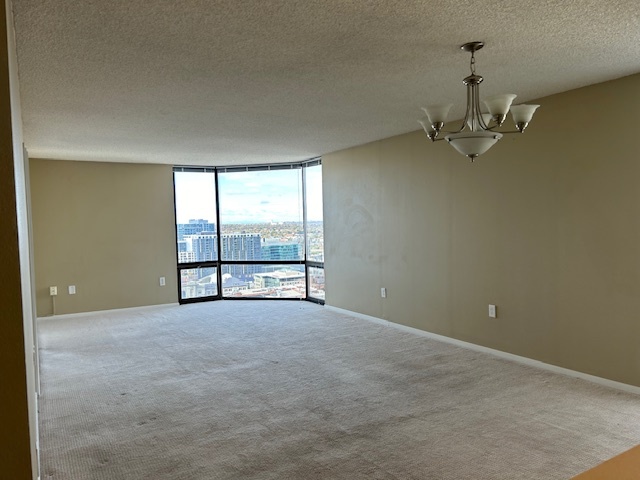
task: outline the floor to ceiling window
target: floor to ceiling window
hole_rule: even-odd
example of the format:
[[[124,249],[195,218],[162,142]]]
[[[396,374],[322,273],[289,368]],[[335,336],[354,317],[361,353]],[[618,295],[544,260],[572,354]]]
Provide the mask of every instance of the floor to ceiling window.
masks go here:
[[[212,168],[174,167],[178,278],[180,303],[225,298],[306,299],[322,303],[324,299],[324,272],[322,206],[322,173],[320,159],[309,162],[282,165]]]
[[[308,286],[308,297],[324,301],[324,251],[323,218],[322,177],[322,165],[318,162],[307,165],[303,172],[305,199],[304,205],[305,229],[306,240],[305,245]]]

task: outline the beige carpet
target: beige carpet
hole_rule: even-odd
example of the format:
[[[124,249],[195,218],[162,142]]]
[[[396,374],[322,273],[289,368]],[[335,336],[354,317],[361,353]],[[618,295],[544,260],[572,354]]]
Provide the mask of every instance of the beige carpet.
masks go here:
[[[63,319],[47,319],[40,322],[43,393],[41,400],[42,479],[46,480],[235,479],[436,479],[440,480],[567,479],[640,442],[640,397],[516,364],[340,314],[306,302],[224,301]]]

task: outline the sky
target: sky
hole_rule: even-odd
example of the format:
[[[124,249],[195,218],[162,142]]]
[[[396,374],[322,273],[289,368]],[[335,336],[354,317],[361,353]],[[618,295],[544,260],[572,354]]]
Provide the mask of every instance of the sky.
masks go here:
[[[262,223],[292,221],[302,221],[302,196],[301,169],[219,173],[221,223]],[[176,214],[178,223],[186,223],[191,219],[206,219],[215,224],[215,186],[213,173],[189,172],[177,172],[175,176],[176,196]],[[310,221],[322,220],[322,186],[321,165],[306,168],[307,182],[307,216]]]

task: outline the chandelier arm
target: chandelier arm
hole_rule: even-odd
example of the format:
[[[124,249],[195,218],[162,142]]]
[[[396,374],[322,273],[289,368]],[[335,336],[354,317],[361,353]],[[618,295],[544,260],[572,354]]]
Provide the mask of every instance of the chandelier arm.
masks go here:
[[[514,131],[496,131],[494,132],[499,133],[504,135],[505,134],[509,134],[524,133],[517,130],[512,130]],[[497,127],[491,127],[493,128],[489,130],[492,131],[494,131],[493,129]]]
[[[496,130],[500,126],[498,125],[494,125],[494,126],[487,128],[486,131],[488,131],[503,134],[516,134],[516,133],[520,134],[524,133],[517,130],[508,131],[504,131]],[[452,134],[456,133],[460,133],[461,130],[453,131],[448,131],[442,130],[437,133],[444,135]],[[432,141],[437,141],[444,140],[444,138],[443,137],[439,137]]]
[[[510,133],[508,132],[504,132],[495,130],[501,126],[497,124],[494,125],[485,129],[488,131],[494,131],[498,133]]]
[[[429,132],[425,131],[425,134],[430,141],[434,142],[439,133],[434,130],[430,130]]]
[[[500,125],[496,125],[494,126],[486,129],[486,131],[502,134],[507,134],[524,133],[517,130],[507,131],[496,130],[499,126]],[[441,132],[444,133],[458,133],[456,132]]]
[[[444,132],[440,131],[438,132],[432,131],[430,132],[425,132],[426,137],[432,142],[434,142],[441,141],[445,139],[444,137],[439,137],[439,134],[442,133],[447,134],[452,132]]]
[[[476,114],[478,118],[479,126],[484,130],[490,130],[488,124],[485,123],[481,110],[480,103],[479,84],[475,85],[476,89],[475,102],[475,106]]]
[[[467,94],[466,111],[465,116],[459,129],[454,131],[448,132],[446,133],[458,133],[462,132],[467,124],[471,110],[472,89],[473,85],[467,85]]]

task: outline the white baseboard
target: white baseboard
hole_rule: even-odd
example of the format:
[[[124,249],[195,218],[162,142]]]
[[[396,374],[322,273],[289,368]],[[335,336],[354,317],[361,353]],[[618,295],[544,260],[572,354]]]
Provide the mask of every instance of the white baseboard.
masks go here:
[[[559,374],[584,380],[603,386],[623,391],[629,393],[640,395],[640,387],[623,383],[561,367],[525,357],[513,354],[471,343],[392,322],[368,315],[324,304],[324,308],[340,313],[421,336],[457,346],[468,349],[492,355],[497,357]]]
[[[75,313],[55,315],[46,316],[37,318],[38,321],[54,320],[79,317],[103,315],[105,314],[123,312],[131,312],[143,310],[147,310],[172,306],[178,306],[178,303],[168,303],[166,304],[161,304],[145,306],[131,307],[116,309]]]

